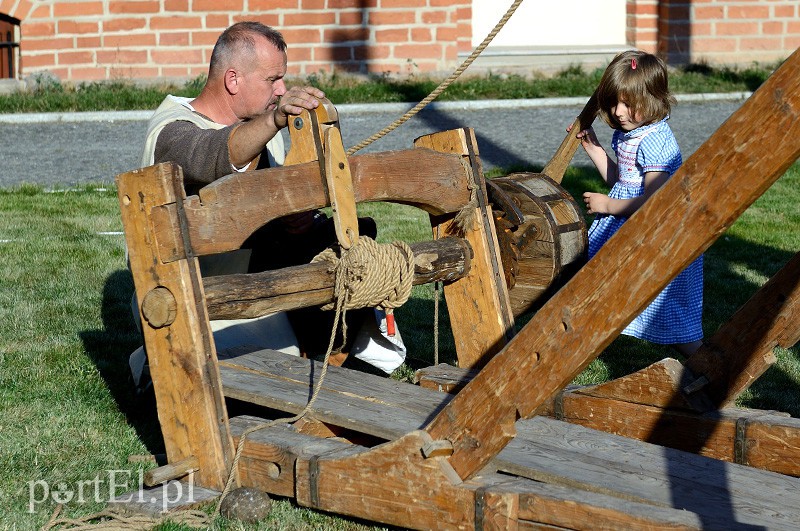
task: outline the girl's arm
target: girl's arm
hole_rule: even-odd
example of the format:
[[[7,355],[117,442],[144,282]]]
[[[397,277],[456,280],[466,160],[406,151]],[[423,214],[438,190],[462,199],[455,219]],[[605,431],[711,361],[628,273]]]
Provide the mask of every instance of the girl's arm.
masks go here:
[[[583,197],[589,214],[607,214],[626,217],[630,216],[644,204],[647,199],[651,196],[666,182],[669,177],[668,172],[646,172],[644,179],[644,194],[638,197],[631,199],[617,199],[611,198],[604,194],[600,193],[584,192]]]
[[[616,183],[618,178],[617,164],[606,152],[599,142],[592,127],[578,132],[576,136],[581,142],[582,146],[605,182],[610,186]],[[568,131],[573,127],[570,124]]]

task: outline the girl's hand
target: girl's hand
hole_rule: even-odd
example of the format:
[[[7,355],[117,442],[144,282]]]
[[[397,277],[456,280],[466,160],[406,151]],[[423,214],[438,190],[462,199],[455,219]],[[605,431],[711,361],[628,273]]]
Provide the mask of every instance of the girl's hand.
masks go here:
[[[591,149],[591,147],[595,147],[602,148],[592,126],[587,129],[580,131],[576,134],[576,138],[580,140],[581,144],[584,149]],[[572,130],[573,124],[570,124],[567,128],[567,132],[570,132]]]
[[[610,199],[607,195],[600,193],[585,192],[583,195],[585,205],[589,214],[609,214],[609,205]]]

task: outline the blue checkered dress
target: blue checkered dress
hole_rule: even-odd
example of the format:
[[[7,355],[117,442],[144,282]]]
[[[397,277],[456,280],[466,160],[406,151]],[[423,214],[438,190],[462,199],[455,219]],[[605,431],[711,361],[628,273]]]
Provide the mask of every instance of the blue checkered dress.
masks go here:
[[[701,255],[668,284],[650,305],[625,328],[622,333],[659,344],[688,343],[702,338],[703,272],[703,259]],[[612,146],[617,158],[620,179],[613,186],[609,194],[610,198],[629,199],[640,196],[644,193],[644,174],[651,171],[666,172],[671,176],[682,163],[681,153],[671,130],[665,119],[627,132],[616,130],[613,135]],[[598,215],[588,231],[590,259],[619,228],[628,218],[610,215]]]

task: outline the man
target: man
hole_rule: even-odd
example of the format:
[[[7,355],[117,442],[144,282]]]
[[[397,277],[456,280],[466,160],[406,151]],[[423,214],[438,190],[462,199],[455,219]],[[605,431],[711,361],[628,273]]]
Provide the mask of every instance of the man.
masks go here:
[[[284,81],[287,69],[286,43],[279,32],[258,22],[240,22],[226,29],[218,39],[211,56],[208,79],[199,96],[193,99],[168,96],[156,111],[149,124],[141,166],[172,160],[182,167],[187,195],[195,193],[203,186],[230,173],[283,165],[285,150],[280,130],[288,125],[289,116],[317,108],[325,93],[311,86],[286,88]],[[332,223],[320,211],[290,215],[274,221],[258,231],[245,244],[246,250],[215,257],[202,257],[201,270],[203,275],[251,272],[307,262],[335,239]],[[324,355],[332,325],[331,313],[313,308],[290,312],[293,329],[282,312],[253,320],[211,321],[218,351],[241,343],[316,356]],[[369,322],[367,328],[373,332],[359,335],[361,350],[378,349],[378,358],[385,354],[393,361],[381,368],[389,373],[404,360],[405,348],[399,338],[390,342]],[[365,311],[351,311],[348,321],[349,330],[358,330],[366,315]],[[359,233],[375,237],[374,221],[359,219]],[[140,353],[135,364],[144,364],[144,356]],[[352,336],[345,352],[353,347]]]

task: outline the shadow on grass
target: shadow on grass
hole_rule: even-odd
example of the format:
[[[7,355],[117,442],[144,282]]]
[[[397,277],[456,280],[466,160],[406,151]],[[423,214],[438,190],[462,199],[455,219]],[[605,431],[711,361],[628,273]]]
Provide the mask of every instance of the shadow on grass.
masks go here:
[[[131,299],[134,289],[131,273],[127,270],[118,270],[111,273],[104,283],[101,312],[103,326],[102,330],[87,330],[79,333],[86,351],[105,381],[120,410],[125,416],[128,422],[136,431],[139,438],[152,454],[164,453],[164,445],[158,420],[153,392],[138,394],[135,390],[128,361],[131,353],[143,343],[133,320],[131,306]]]

